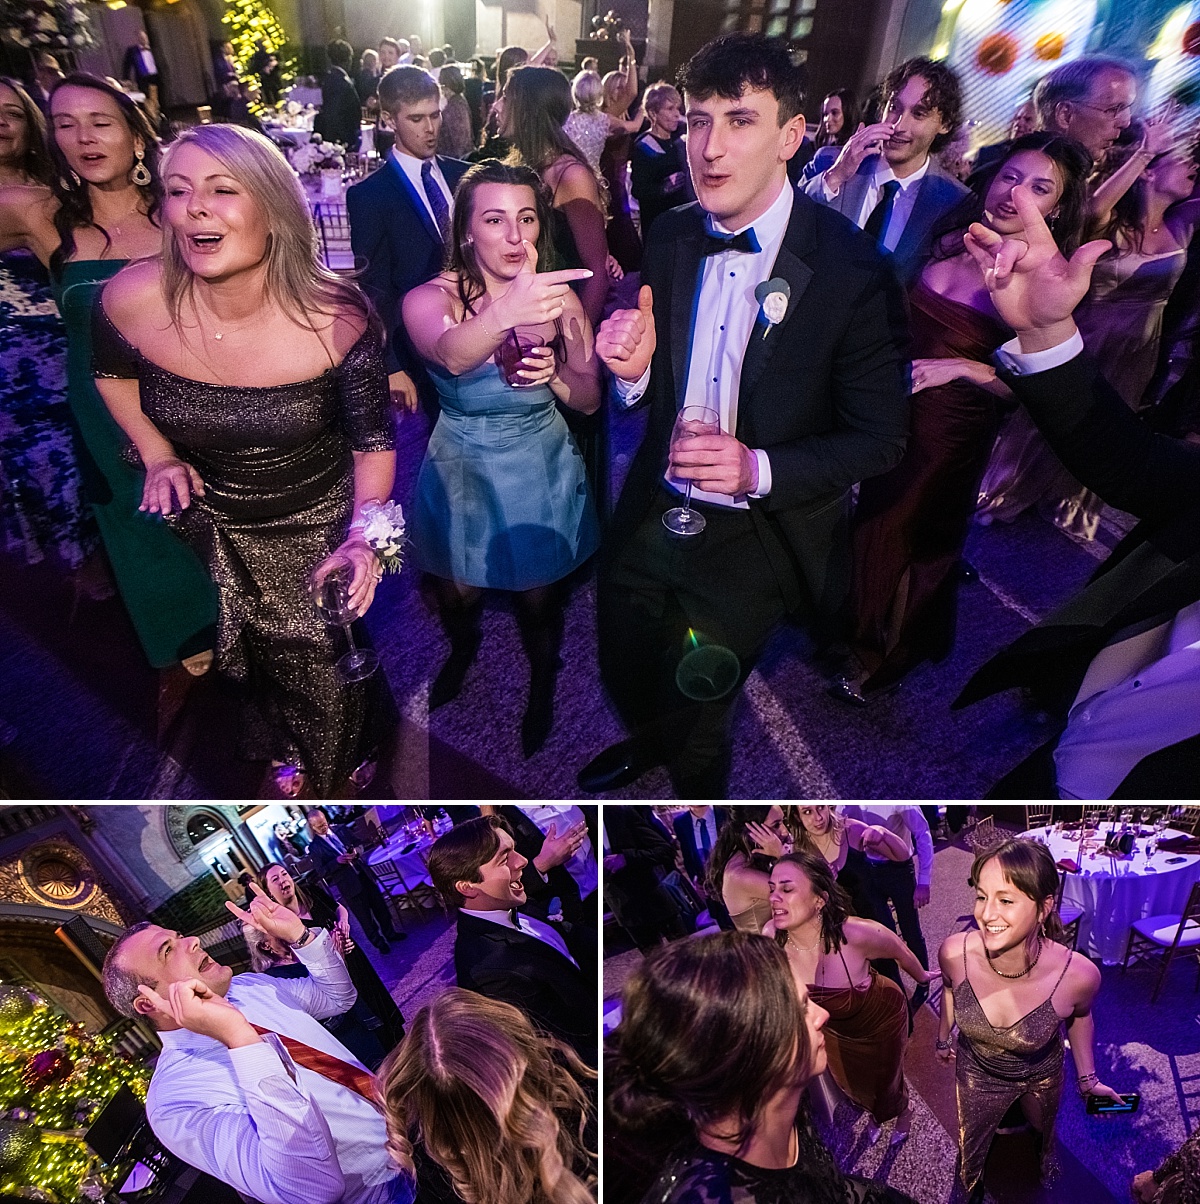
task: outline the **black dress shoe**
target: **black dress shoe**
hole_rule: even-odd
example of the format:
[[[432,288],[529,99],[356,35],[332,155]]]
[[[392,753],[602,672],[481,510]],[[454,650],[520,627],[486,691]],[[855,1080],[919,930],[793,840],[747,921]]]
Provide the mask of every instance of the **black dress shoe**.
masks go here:
[[[455,648],[451,653],[432,683],[430,690],[428,707],[431,712],[458,697],[464,684],[466,675],[473,664],[481,641],[477,638]]]
[[[375,943],[375,947],[381,954],[386,955],[390,953],[390,946],[386,941],[384,942]]]
[[[406,939],[408,934],[405,932],[398,932],[394,931],[386,934],[386,941],[394,943]]]
[[[587,793],[603,793],[632,783],[649,770],[664,763],[664,759],[651,742],[643,737],[634,737],[610,746],[601,752],[578,772],[577,781],[580,789]]]

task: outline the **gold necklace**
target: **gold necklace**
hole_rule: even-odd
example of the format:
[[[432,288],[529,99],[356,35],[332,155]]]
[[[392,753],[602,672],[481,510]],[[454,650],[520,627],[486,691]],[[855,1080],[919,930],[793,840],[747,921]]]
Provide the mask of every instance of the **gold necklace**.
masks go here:
[[[113,235],[119,237],[122,231],[122,226],[138,209],[141,202],[140,196],[129,209],[122,215],[120,220],[121,224],[112,224],[111,229]]]
[[[994,973],[1003,978],[1012,980],[1028,975],[1038,963],[1042,949],[1042,940],[1039,935],[1037,949],[1031,963],[1028,959],[1028,954],[1026,949],[1027,967],[1022,971],[1015,974],[1006,973],[997,969],[985,949],[985,956],[991,969]]]
[[[817,949],[822,940],[822,934],[818,934],[817,942],[810,946],[801,946],[797,942],[793,941],[791,933],[789,932],[786,943],[788,947],[794,949],[799,952],[811,952]]]

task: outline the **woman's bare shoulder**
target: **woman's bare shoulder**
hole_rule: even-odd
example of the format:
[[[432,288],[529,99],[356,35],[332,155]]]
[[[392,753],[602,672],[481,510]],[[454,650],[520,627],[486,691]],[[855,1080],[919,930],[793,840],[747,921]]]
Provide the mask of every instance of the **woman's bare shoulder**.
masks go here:
[[[131,261],[113,276],[105,286],[103,292],[103,303],[105,311],[116,325],[124,330],[145,321],[146,317],[160,312],[165,304],[162,291],[162,264],[158,257]]]

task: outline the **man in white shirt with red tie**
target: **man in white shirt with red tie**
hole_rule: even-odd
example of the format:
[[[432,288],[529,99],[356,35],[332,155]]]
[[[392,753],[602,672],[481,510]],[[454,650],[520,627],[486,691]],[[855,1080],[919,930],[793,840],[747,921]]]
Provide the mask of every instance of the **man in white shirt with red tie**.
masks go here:
[[[415,1187],[387,1157],[385,1120],[371,1098],[371,1074],[319,1021],[346,1012],[357,993],[327,931],[307,927],[296,914],[261,895],[257,892],[248,912],[228,903],[233,914],[289,945],[310,976],[283,980],[259,974],[237,975],[208,957],[198,940],[146,921],[127,930],[107,954],[102,977],[109,1000],[122,1015],[142,1015],[156,1026],[163,1044],[146,1100],[147,1117],[156,1137],[172,1154],[263,1204],[411,1204]]]

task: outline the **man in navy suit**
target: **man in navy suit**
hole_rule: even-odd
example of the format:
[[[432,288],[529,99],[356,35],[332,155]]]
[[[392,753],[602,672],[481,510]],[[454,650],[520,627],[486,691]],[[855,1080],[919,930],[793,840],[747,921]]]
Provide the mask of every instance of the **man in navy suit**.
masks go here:
[[[516,851],[513,837],[503,817],[491,815],[465,821],[440,837],[429,850],[428,867],[434,885],[458,915],[454,955],[457,986],[520,1008],[538,1028],[568,1043],[591,1067],[598,1064],[598,1032],[596,1020],[596,924],[556,923],[533,918],[527,913],[523,871],[527,860]]]
[[[875,238],[880,248],[890,253],[893,265],[906,288],[915,280],[929,258],[935,228],[939,220],[968,196],[968,190],[931,157],[955,135],[961,115],[961,94],[957,77],[945,65],[916,57],[897,66],[883,84],[883,121],[856,131],[847,141],[835,163],[806,186],[808,196],[837,210]]]
[[[422,69],[402,65],[387,72],[380,81],[378,93],[380,109],[389,114],[395,129],[395,144],[380,169],[347,191],[347,206],[354,257],[363,270],[360,281],[382,318],[387,334],[386,359],[393,402],[415,413],[419,398],[436,411],[436,395],[423,365],[408,341],[400,320],[400,304],[407,292],[431,279],[442,269],[451,229],[454,189],[469,163],[435,155],[441,122],[438,85]]]

